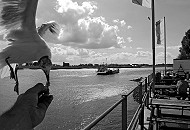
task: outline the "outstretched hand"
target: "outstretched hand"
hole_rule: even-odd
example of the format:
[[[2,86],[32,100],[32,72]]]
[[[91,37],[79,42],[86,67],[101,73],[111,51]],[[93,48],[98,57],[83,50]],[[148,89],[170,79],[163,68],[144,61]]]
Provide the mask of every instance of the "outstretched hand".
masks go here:
[[[3,114],[0,118],[0,129],[31,129],[35,127],[40,124],[43,120],[48,107],[53,99],[53,95],[49,95],[49,89],[42,84],[40,82],[33,87],[29,89],[23,94],[19,95],[16,102],[12,108],[8,111]]]

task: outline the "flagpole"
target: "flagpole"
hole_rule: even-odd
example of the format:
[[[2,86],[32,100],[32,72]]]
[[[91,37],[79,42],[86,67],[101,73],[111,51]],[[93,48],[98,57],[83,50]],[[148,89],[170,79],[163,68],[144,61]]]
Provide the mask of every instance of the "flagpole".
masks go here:
[[[155,15],[154,4],[154,0],[152,0],[151,4],[152,3],[151,7],[152,6],[151,10],[152,8],[152,46],[153,60],[153,76],[152,74],[153,78],[152,90],[154,94],[155,86]]]
[[[165,16],[164,19],[164,50],[165,54],[164,52],[165,56],[165,76],[166,74],[166,27]]]

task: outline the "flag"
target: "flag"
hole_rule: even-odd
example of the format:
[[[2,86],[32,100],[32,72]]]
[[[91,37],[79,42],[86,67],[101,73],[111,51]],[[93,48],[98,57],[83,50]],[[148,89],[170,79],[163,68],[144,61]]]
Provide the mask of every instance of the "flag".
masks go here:
[[[132,0],[133,3],[139,5],[149,8],[151,8],[151,0]]]
[[[156,32],[157,40],[157,44],[162,44],[164,40],[164,19],[162,19],[156,22]]]

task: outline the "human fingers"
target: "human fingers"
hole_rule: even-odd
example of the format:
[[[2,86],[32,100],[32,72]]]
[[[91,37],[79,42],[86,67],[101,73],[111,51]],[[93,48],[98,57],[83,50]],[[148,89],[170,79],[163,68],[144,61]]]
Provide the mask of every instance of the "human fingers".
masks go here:
[[[43,95],[39,98],[38,102],[38,106],[41,110],[46,111],[49,106],[51,103],[53,99],[53,95]]]
[[[37,84],[33,87],[29,89],[25,92],[25,94],[32,93],[36,93],[37,94],[48,89],[48,88],[43,85],[42,83],[39,83]]]
[[[42,95],[41,98],[40,96],[37,104],[37,107],[35,107],[35,111],[34,114],[31,115],[32,118],[36,120],[33,120],[33,128],[35,127],[42,122],[45,116],[45,114],[47,110],[47,109],[52,101],[53,100],[53,96],[51,95],[44,95],[46,94]]]

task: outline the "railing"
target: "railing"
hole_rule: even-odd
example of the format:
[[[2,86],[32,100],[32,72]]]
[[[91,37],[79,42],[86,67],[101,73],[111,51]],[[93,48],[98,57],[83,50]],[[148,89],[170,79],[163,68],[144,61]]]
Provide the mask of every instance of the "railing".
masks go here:
[[[150,94],[151,78],[151,74],[150,77],[146,78],[145,79],[142,83],[141,81],[137,87],[136,87],[126,95],[122,95],[122,98],[118,101],[112,106],[103,113],[88,125],[82,130],[90,130],[92,128],[106,116],[121,103],[122,105],[122,130],[134,130],[140,125],[141,130],[145,129],[144,128],[144,108],[147,107],[148,107]],[[127,124],[127,97],[133,93],[134,91],[138,91],[139,101],[139,105],[128,127]]]

